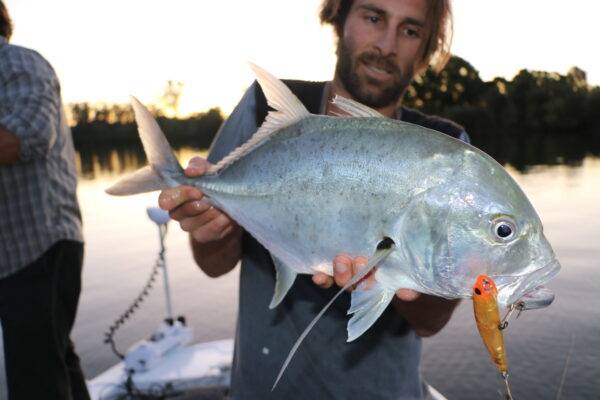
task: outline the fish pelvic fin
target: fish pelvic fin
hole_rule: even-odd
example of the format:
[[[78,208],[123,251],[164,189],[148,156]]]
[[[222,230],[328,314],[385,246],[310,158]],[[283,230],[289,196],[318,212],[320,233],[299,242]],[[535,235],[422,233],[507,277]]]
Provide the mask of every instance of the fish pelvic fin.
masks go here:
[[[164,189],[178,184],[172,178],[179,175],[184,176],[182,168],[176,158],[164,134],[156,121],[148,109],[135,97],[131,96],[131,101],[134,112],[140,138],[142,142],[145,153],[150,165],[139,170],[130,175],[123,178],[105,191],[112,195],[130,195]]]
[[[297,273],[285,264],[279,259],[273,255],[271,255],[276,271],[276,281],[274,293],[269,308],[272,309],[279,305],[286,295],[296,279]]]
[[[289,353],[280,370],[272,388],[274,390],[294,355],[303,341],[314,326],[339,296],[345,291],[365,277],[373,268],[385,260],[396,248],[394,243],[390,238],[385,238],[379,243],[375,252],[371,258],[368,261],[367,265],[360,270],[357,274],[353,276],[351,280],[347,282],[345,286],[341,288],[331,300],[326,304],[305,329],[295,343]]]
[[[347,341],[350,342],[362,335],[365,331],[369,329],[385,310],[395,295],[395,291],[385,287],[377,281],[374,285],[367,289],[362,289],[358,288],[351,293],[351,306],[347,313],[353,315],[348,324],[347,329],[348,337]]]
[[[350,116],[357,117],[366,117],[383,118],[387,118],[377,111],[356,101],[349,99],[339,95],[336,95],[331,102],[334,105],[340,109],[345,112]]]
[[[268,105],[276,110],[268,113],[264,122],[253,136],[245,143],[234,150],[220,161],[216,164],[209,168],[208,173],[217,173],[250,152],[279,131],[279,130],[296,122],[310,115],[310,113],[302,103],[283,82],[265,70],[254,64],[250,63],[251,68],[255,74],[258,81],[266,97]]]

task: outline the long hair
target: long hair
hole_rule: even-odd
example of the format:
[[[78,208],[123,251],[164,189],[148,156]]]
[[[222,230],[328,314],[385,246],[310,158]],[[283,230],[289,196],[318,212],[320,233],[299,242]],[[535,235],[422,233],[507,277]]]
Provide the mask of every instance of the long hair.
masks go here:
[[[450,0],[427,0],[427,12],[426,16],[427,28],[425,39],[422,45],[420,59],[416,67],[415,73],[421,73],[430,63],[438,71],[444,67],[450,57],[450,46],[452,38],[452,18]],[[332,25],[337,36],[338,40],[342,37],[344,24],[354,0],[324,0],[321,7],[320,18],[322,24],[328,24]]]
[[[0,0],[0,36],[2,36],[9,40],[12,34],[13,30],[13,25],[7,9],[4,4],[2,0]]]

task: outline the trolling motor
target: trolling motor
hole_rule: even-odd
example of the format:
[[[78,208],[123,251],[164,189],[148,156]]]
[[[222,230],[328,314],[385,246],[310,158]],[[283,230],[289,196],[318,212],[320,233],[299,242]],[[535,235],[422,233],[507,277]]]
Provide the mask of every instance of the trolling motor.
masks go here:
[[[147,210],[148,217],[157,225],[159,230],[160,248],[157,261],[157,267],[162,269],[163,273],[163,280],[167,315],[160,326],[150,337],[135,344],[129,348],[124,358],[125,369],[131,373],[136,372],[144,372],[149,370],[159,363],[162,358],[171,351],[184,346],[190,343],[192,339],[192,329],[186,325],[184,316],[173,317],[170,289],[167,267],[165,256],[165,239],[167,231],[167,226],[170,219],[168,212],[156,207],[149,207]],[[147,292],[146,288],[143,292]]]

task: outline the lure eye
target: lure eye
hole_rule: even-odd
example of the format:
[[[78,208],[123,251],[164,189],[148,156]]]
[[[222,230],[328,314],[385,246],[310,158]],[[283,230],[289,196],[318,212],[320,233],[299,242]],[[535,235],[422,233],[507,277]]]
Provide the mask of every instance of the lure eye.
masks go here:
[[[474,291],[477,295],[481,295],[481,293],[480,289],[476,288],[475,287]]]
[[[502,217],[497,219],[493,221],[492,228],[493,234],[496,239],[502,242],[506,242],[510,241],[516,237],[516,224],[510,219],[506,217]]]

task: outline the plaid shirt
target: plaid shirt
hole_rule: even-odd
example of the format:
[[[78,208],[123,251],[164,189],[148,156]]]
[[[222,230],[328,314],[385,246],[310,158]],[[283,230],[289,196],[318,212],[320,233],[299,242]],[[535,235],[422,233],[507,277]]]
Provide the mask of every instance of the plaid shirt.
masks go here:
[[[20,145],[19,160],[13,164],[0,164],[0,279],[13,274],[37,259],[57,241],[65,239],[82,241],[80,212],[76,196],[76,173],[72,140],[62,105],[59,82],[52,68],[46,60],[34,51],[10,44],[0,35],[0,126],[18,137]]]

